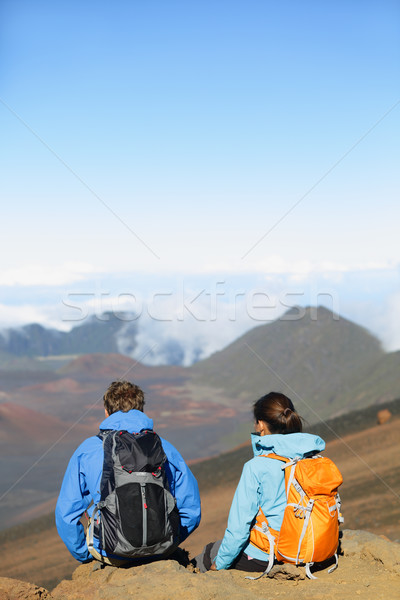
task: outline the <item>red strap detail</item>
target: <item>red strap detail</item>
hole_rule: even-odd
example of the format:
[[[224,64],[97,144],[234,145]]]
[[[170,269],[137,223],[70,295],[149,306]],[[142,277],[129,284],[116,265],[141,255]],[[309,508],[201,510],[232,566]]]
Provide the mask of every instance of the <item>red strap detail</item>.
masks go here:
[[[147,509],[148,508],[146,503],[144,503],[144,508]]]

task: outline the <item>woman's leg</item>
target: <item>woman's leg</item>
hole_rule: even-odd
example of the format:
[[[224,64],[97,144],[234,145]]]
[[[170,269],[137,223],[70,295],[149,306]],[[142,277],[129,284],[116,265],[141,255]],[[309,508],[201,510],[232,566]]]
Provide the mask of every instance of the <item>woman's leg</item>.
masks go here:
[[[205,546],[200,554],[193,559],[195,566],[203,573],[207,572],[210,568],[216,557],[222,540],[210,543]],[[262,561],[249,557],[246,553],[241,552],[229,568],[249,572],[264,572],[268,565],[268,561]]]
[[[201,573],[207,572],[210,568],[216,557],[222,540],[210,543],[205,546],[200,554],[196,556],[193,560],[194,565],[199,569]]]
[[[268,561],[263,561],[249,557],[246,553],[243,552],[239,554],[230,568],[232,569],[249,572],[263,572],[267,569],[268,565]]]

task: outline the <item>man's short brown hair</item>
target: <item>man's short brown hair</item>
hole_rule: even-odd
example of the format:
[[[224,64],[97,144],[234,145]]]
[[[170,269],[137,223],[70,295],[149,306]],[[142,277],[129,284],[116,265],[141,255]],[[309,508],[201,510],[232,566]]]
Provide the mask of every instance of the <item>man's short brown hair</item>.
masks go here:
[[[110,415],[118,411],[127,412],[130,410],[135,409],[143,412],[144,404],[144,393],[138,386],[127,381],[113,381],[110,385],[105,393],[103,398],[104,406],[108,413]]]

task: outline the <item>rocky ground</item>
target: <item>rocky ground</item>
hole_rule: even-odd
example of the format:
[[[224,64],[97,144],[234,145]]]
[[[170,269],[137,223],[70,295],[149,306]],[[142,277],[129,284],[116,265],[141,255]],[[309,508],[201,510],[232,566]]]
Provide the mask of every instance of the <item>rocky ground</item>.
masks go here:
[[[327,567],[316,572],[318,580],[310,580],[305,577],[304,568],[298,568],[288,565],[276,565],[270,575],[255,581],[247,580],[243,572],[231,570],[199,574],[190,563],[187,567],[174,560],[165,560],[142,566],[121,569],[107,566],[101,569],[99,563],[89,563],[78,567],[74,572],[71,580],[63,580],[52,592],[40,587],[9,578],[0,578],[0,600],[127,600],[131,598],[143,600],[172,600],[180,598],[187,600],[207,600],[228,598],[232,600],[271,600],[275,598],[286,600],[332,600],[361,598],[365,600],[397,600],[400,596],[400,545],[366,531],[344,530],[342,539],[339,568],[329,575]]]

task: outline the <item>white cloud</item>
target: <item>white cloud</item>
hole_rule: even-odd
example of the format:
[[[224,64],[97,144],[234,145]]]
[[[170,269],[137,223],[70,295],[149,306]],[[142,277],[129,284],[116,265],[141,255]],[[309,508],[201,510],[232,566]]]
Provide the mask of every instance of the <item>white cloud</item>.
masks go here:
[[[48,310],[31,305],[9,306],[0,303],[0,327],[13,327],[27,324],[28,323],[41,323],[49,326],[49,317]]]
[[[305,282],[311,276],[321,274],[333,281],[339,282],[344,274],[354,272],[382,271],[396,269],[396,261],[341,262],[295,258],[289,258],[279,255],[270,255],[260,260],[251,260],[251,256],[243,260],[222,260],[210,262],[195,262],[189,267],[183,265],[181,271],[174,269],[164,262],[159,267],[161,276],[171,272],[171,279],[178,274],[182,277],[189,272],[193,276],[204,276],[223,273],[238,277],[248,275],[281,276],[290,277],[291,282],[298,283]],[[31,287],[36,286],[54,287],[83,282],[90,276],[101,275],[106,281],[108,277],[104,270],[85,262],[76,262],[66,261],[60,264],[49,265],[34,263],[0,271],[0,285],[9,288],[21,286]],[[157,270],[150,270],[146,272],[157,278]],[[140,273],[140,269],[135,265],[135,272]],[[117,273],[113,273],[113,277],[117,277]]]
[[[81,281],[69,287],[68,294],[63,286],[48,288],[46,297],[41,292],[41,286],[7,288],[3,286],[3,297],[8,299],[9,306],[0,305],[0,326],[10,327],[33,322],[63,330],[82,324],[90,315],[99,318],[106,311],[117,313],[126,311],[135,315],[126,323],[136,325],[139,333],[134,357],[140,360],[145,352],[155,344],[154,352],[145,359],[146,363],[161,364],[168,353],[182,353],[184,364],[190,364],[194,358],[203,357],[222,348],[249,329],[278,318],[292,306],[323,305],[337,313],[369,329],[383,341],[386,349],[393,350],[400,348],[400,293],[398,289],[398,271],[389,265],[373,264],[374,269],[368,271],[358,265],[359,271],[323,271],[300,275],[301,268],[307,273],[304,263],[298,261],[298,274],[281,272],[246,275],[227,275],[225,279],[211,273],[206,276],[192,274],[188,277],[169,276],[140,278],[133,273],[121,276],[101,274],[101,281],[94,282],[82,274],[90,265],[68,265],[69,273],[81,272]],[[127,326],[120,336],[121,351],[131,347],[132,330]],[[280,259],[275,262],[275,268],[290,267]],[[324,264],[332,269],[341,265]]]
[[[272,292],[268,295],[261,289],[248,289],[244,284],[240,287],[231,287],[225,282],[216,282],[206,286],[185,286],[182,281],[174,289],[171,285],[164,288],[159,287],[157,292],[134,296],[126,293],[118,295],[89,293],[85,294],[71,294],[65,305],[63,319],[72,326],[80,325],[86,318],[93,316],[100,319],[102,314],[107,311],[117,314],[123,311],[131,313],[132,317],[122,328],[118,337],[120,351],[125,353],[132,344],[132,331],[130,325],[135,324],[137,329],[135,350],[128,352],[132,357],[146,364],[162,364],[173,354],[181,356],[182,363],[187,365],[224,347],[246,331],[262,323],[273,321],[289,308],[281,302],[282,299]]]
[[[94,266],[84,263],[77,263],[67,262],[57,266],[49,266],[36,264],[26,265],[22,267],[4,270],[0,272],[0,285],[9,287],[16,286],[36,286],[40,285],[51,286],[56,286],[68,284],[83,280],[88,275],[95,272]]]
[[[251,256],[247,257],[242,260],[232,261],[227,261],[221,260],[199,265],[199,273],[228,273],[241,274],[262,273],[272,275],[290,275],[294,281],[300,281],[307,278],[313,274],[326,274],[330,276],[341,277],[344,273],[357,272],[378,271],[391,270],[396,268],[396,261],[390,260],[385,260],[377,261],[373,260],[359,261],[348,261],[344,262],[328,260],[314,260],[306,258],[300,259],[295,257],[289,258],[279,255],[268,255],[262,259],[252,260]]]
[[[383,341],[384,347],[387,351],[396,351],[400,349],[400,292],[396,292],[389,296],[382,311],[379,316],[379,320],[377,324],[380,328],[381,334],[380,336]]]
[[[394,261],[384,261],[348,262],[344,263],[331,261],[293,260],[289,261],[277,256],[271,256],[265,260],[257,263],[258,269],[269,273],[295,275],[307,277],[313,274],[342,274],[354,272],[377,271],[390,270],[396,268]]]

